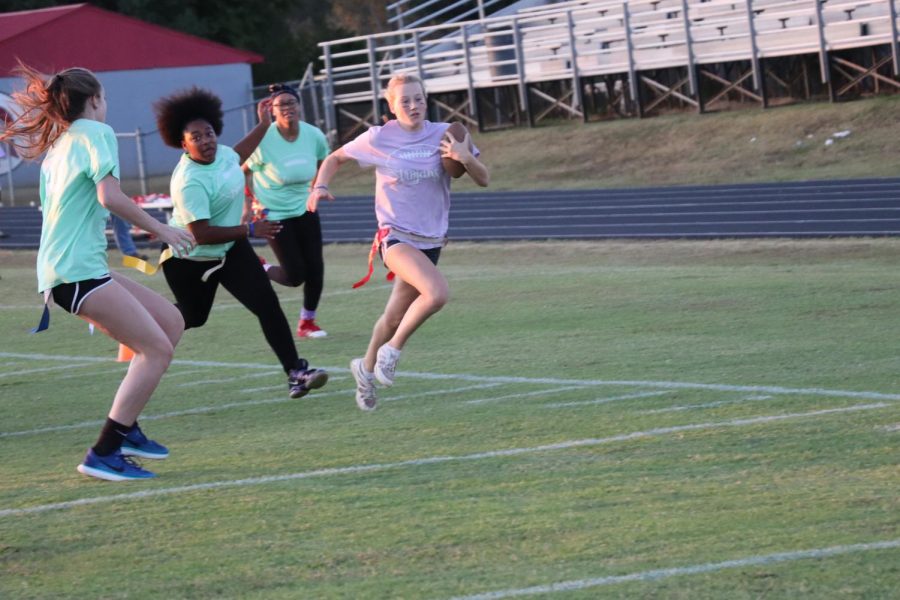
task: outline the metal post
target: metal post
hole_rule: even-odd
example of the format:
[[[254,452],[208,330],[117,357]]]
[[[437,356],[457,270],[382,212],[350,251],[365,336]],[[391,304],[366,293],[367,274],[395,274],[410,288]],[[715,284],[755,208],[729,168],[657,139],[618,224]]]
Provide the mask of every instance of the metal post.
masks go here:
[[[10,206],[15,206],[15,200],[14,183],[12,175],[12,170],[13,170],[11,154],[12,154],[12,147],[10,144],[6,144],[6,149],[4,152],[6,160],[7,174],[7,178],[10,200]]]
[[[422,63],[422,56],[420,40],[420,36],[418,31],[413,31],[413,37],[414,49],[416,64],[417,74],[422,81],[425,81],[424,69]]]
[[[690,90],[691,94],[697,98],[699,111],[703,110],[697,78],[690,26],[690,20],[688,12],[688,5],[687,0],[682,0],[682,10],[687,54],[688,72]]]
[[[324,62],[326,73],[326,77],[325,88],[323,94],[323,106],[325,113],[326,134],[328,137],[332,147],[336,147],[338,142],[337,121],[337,112],[336,112],[331,51],[331,46],[327,44],[323,46],[324,50]]]
[[[478,6],[479,20],[484,21],[485,17],[484,3],[483,0],[478,0],[477,5],[478,3]]]
[[[370,82],[372,93],[372,104],[373,124],[378,126],[381,122],[381,114],[379,102],[379,95],[380,87],[377,72],[376,63],[377,61],[372,37],[370,35],[366,41],[369,65]]]
[[[297,92],[300,97],[299,104],[300,121],[309,122],[307,118],[307,113],[305,108],[304,95],[304,88],[298,88]]]
[[[147,181],[145,161],[144,157],[142,133],[140,128],[135,129],[136,150],[141,194],[146,196],[148,192],[147,187]]]
[[[241,107],[241,112],[242,124],[244,135],[248,133],[250,129],[249,124],[249,120],[247,114],[248,110],[247,106]]]
[[[569,39],[571,63],[572,75],[573,97],[573,109],[579,111],[583,111],[583,102],[579,71],[577,61],[576,39],[574,29],[574,18],[570,9],[567,13],[567,20]],[[586,120],[587,113],[583,112],[583,119]]]
[[[322,122],[320,113],[319,108],[319,99],[317,90],[319,89],[319,85],[317,82],[313,82],[313,83],[310,87],[312,98],[312,104],[314,124],[316,125],[316,127],[322,128],[325,126]]]
[[[464,53],[467,83],[469,100],[470,117],[474,119],[478,124],[479,131],[483,131],[483,127],[477,106],[477,101],[473,78],[471,58],[468,39],[468,36],[465,25],[460,28],[462,35],[462,41]]]
[[[638,117],[643,117],[643,109],[640,97],[639,84],[635,67],[633,43],[631,32],[630,19],[630,11],[627,2],[623,2],[622,6],[623,12],[623,24],[625,31],[626,44],[629,76],[629,86],[632,98],[635,104]],[[607,88],[607,94],[611,97],[611,92]]]
[[[512,23],[512,30],[514,42],[517,70],[517,84],[521,108],[525,113],[530,127],[534,127],[534,121],[530,106],[530,100],[528,96],[528,92],[526,80],[525,65],[521,36],[518,18],[513,18]]]
[[[893,0],[888,0],[890,16],[892,39],[891,45],[893,64],[893,72],[894,76],[900,76],[900,47],[898,47],[898,30],[896,22],[897,18],[897,14],[896,7]]]
[[[745,0],[745,4],[748,24],[748,30],[751,48],[751,62],[753,73],[753,85],[755,90],[759,91],[763,83],[763,79],[760,70],[758,51],[758,46],[756,36],[754,13],[752,7],[752,0]]]
[[[824,33],[824,22],[820,0],[815,0],[816,16],[819,45],[820,73],[822,83],[826,83],[831,88],[830,68],[829,61]]]

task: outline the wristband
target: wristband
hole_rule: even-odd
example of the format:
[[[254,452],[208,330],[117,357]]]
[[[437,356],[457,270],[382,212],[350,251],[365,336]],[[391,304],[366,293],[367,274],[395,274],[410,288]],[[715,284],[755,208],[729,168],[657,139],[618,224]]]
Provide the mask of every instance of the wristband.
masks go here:
[[[328,186],[324,184],[317,184],[319,185],[315,185],[313,189],[322,189],[328,191]]]
[[[252,221],[248,223],[248,237],[254,237],[254,221],[253,223]]]

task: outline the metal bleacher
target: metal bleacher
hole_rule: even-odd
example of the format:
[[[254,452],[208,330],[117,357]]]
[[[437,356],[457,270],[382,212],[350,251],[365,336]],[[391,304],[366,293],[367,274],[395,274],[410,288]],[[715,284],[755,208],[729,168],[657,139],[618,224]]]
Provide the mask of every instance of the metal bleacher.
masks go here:
[[[479,125],[477,91],[508,86],[516,90],[521,104],[526,105],[533,85],[553,81],[572,82],[564,102],[557,97],[554,102],[576,115],[581,104],[582,81],[586,78],[621,74],[635,99],[640,82],[665,87],[671,95],[697,100],[698,67],[745,60],[750,67],[743,77],[754,84],[747,92],[759,91],[764,74],[759,62],[780,57],[816,54],[823,84],[830,79],[829,54],[840,50],[884,46],[890,55],[879,67],[892,62],[894,76],[898,75],[897,16],[893,0],[573,0],[519,8],[507,7],[504,14],[405,29],[320,43],[324,67],[317,76],[325,95],[326,126],[331,133],[339,132],[341,120],[356,128],[379,122],[383,109],[379,99],[384,83],[396,72],[417,73],[425,82],[429,94],[457,94],[461,100],[455,105],[445,103],[446,112]],[[686,73],[683,86],[663,85],[645,74],[667,69],[681,69]]]

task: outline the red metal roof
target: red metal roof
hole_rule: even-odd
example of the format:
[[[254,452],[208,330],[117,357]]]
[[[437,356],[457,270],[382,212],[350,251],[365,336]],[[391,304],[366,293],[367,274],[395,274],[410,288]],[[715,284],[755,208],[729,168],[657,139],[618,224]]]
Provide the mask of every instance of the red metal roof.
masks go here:
[[[81,66],[98,72],[109,71],[260,62],[264,59],[258,54],[241,50],[85,4],[76,4],[36,10],[0,13],[0,76],[7,76],[16,65],[17,57],[27,64],[45,72],[52,72],[73,66]]]

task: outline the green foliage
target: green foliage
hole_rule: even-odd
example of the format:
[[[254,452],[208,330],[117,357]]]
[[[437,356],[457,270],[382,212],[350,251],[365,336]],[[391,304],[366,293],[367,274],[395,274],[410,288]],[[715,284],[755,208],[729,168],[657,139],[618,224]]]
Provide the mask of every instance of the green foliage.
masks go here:
[[[253,67],[254,79],[260,82],[297,79],[302,75],[308,63],[318,61],[318,42],[354,34],[332,18],[332,4],[330,0],[272,0],[262,3],[253,3],[228,0],[96,0],[89,3],[98,7],[263,55],[266,61]],[[41,8],[72,3],[67,0],[0,0],[0,12]]]

